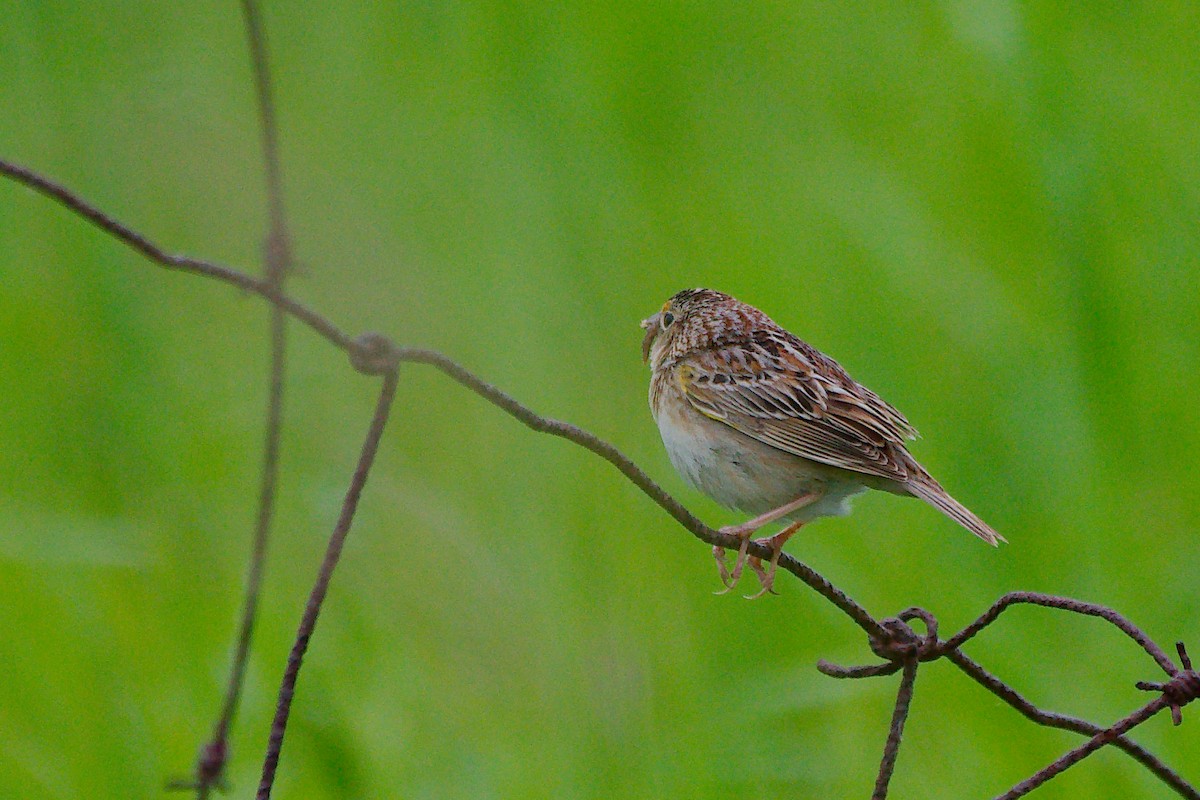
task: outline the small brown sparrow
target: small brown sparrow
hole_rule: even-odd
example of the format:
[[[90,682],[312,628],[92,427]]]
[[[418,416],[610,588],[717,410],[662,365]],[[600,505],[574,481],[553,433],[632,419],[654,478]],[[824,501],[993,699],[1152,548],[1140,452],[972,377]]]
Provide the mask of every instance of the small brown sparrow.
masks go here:
[[[906,450],[904,442],[917,434],[903,415],[870,390],[853,380],[837,362],[785,330],[759,310],[717,290],[694,289],[677,292],[657,313],[642,321],[644,358],[652,368],[649,402],[670,460],[686,481],[723,505],[756,515],[742,524],[720,529],[743,539],[732,573],[727,569],[723,547],[713,547],[726,592],[734,587],[742,574],[751,535],[766,524],[781,520],[789,523],[774,536],[760,540],[774,551],[768,570],[755,558],[748,559],[763,587],[752,599],[771,591],[779,555],[785,542],[805,523],[822,516],[848,515],[850,498],[870,488],[921,498],[991,545],[1005,539],[946,492]]]

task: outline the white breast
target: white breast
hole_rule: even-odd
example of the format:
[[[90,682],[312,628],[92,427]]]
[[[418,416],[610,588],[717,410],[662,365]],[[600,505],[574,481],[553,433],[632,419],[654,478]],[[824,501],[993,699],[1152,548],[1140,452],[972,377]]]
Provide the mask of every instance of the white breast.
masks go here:
[[[698,412],[679,394],[659,398],[656,419],[670,462],[687,482],[723,505],[756,515],[778,507],[814,490],[823,490],[825,494],[820,501],[787,517],[793,521],[805,521],[822,516],[844,515],[850,512],[847,499],[865,490],[865,486],[850,474],[790,454],[760,442]]]

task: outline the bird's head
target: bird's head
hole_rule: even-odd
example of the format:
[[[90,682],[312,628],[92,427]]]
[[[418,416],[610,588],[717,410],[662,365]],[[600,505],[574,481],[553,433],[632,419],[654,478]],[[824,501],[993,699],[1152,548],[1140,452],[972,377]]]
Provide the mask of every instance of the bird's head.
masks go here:
[[[713,323],[722,319],[721,310],[732,310],[743,305],[728,295],[713,290],[698,288],[678,292],[665,302],[659,311],[639,323],[645,332],[642,344],[643,359],[656,369],[666,361],[672,358],[702,347],[714,337]]]

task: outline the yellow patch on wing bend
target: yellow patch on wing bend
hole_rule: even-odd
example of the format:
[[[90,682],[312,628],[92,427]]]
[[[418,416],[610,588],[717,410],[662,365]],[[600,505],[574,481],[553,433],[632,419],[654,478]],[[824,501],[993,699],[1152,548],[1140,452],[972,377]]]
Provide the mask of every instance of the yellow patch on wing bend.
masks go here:
[[[683,364],[676,371],[675,378],[682,394],[689,400],[689,404],[696,410],[710,419],[728,424],[727,416],[719,412],[713,405],[703,400],[694,392],[690,391],[696,376],[696,371],[691,365]]]

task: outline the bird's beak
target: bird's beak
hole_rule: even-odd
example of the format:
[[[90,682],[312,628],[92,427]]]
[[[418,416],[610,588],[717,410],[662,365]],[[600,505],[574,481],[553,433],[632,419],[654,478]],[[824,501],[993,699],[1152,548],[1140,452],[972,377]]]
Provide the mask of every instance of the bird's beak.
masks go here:
[[[657,313],[641,321],[640,325],[646,332],[642,344],[643,359],[644,363],[648,362],[651,348],[654,339],[659,331],[660,313]]]

